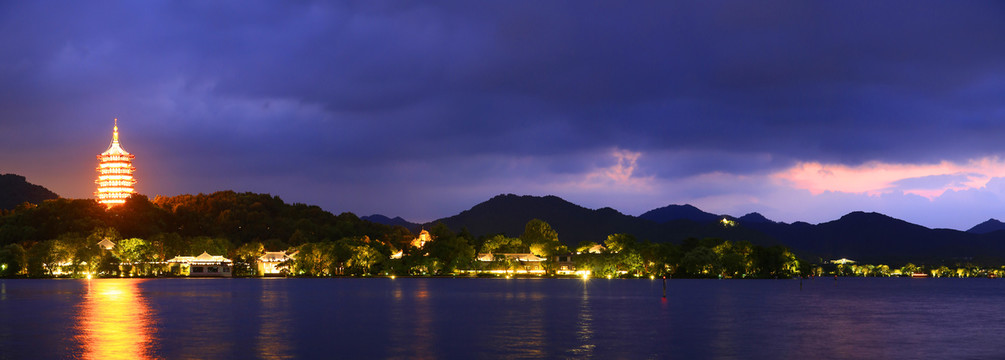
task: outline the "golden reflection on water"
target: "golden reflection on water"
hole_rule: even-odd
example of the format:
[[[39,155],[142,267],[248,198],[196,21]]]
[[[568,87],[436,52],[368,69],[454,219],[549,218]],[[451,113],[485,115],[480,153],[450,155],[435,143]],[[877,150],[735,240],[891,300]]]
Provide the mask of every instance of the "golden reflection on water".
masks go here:
[[[145,280],[123,279],[87,280],[87,290],[83,302],[80,306],[77,317],[78,339],[82,347],[84,359],[150,359],[154,326],[153,317],[145,299],[139,293],[138,285]]]
[[[541,358],[545,358],[545,339],[544,320],[546,317],[543,307],[543,301],[545,297],[543,294],[535,291],[529,295],[530,306],[523,320],[524,335],[515,343],[525,350],[519,354],[520,357]]]
[[[263,359],[284,359],[292,357],[292,347],[288,332],[292,325],[290,320],[288,299],[286,290],[276,287],[282,279],[271,280],[267,279],[263,282],[262,292],[260,298],[261,307],[259,315],[261,323],[257,340],[258,356]]]
[[[430,301],[430,293],[428,287],[428,279],[408,279],[404,281],[400,280],[391,280],[391,292],[393,300],[388,314],[389,320],[387,325],[390,331],[388,359],[432,359],[436,357],[431,348],[436,340],[432,327],[433,317]],[[415,283],[415,290],[402,289],[409,284]]]
[[[545,350],[547,343],[544,321],[547,316],[544,310],[545,295],[539,290],[527,283],[515,283],[519,281],[536,281],[532,279],[516,279],[506,281],[513,281],[516,286],[506,289],[506,293],[501,296],[503,305],[494,309],[494,315],[489,318],[485,328],[488,335],[484,337],[484,347],[498,350],[505,358],[528,358],[532,359],[545,358],[547,354]]]
[[[417,340],[413,345],[413,353],[411,357],[419,359],[430,359],[434,357],[430,347],[434,340],[432,329],[433,316],[429,296],[428,281],[424,280],[419,282],[415,291],[415,310],[416,326],[414,326],[415,332],[412,337]]]
[[[579,314],[577,324],[576,336],[579,347],[575,349],[571,349],[571,353],[577,357],[592,357],[595,346],[594,342],[593,323],[593,309],[591,307],[587,281],[583,281],[583,292],[579,309]]]

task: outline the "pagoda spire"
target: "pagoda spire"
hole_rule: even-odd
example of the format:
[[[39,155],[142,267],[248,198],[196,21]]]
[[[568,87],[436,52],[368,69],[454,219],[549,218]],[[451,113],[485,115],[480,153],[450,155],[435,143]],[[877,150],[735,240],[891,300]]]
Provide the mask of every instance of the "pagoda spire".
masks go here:
[[[118,133],[117,122],[117,118],[114,118],[113,135],[113,142],[118,142]]]

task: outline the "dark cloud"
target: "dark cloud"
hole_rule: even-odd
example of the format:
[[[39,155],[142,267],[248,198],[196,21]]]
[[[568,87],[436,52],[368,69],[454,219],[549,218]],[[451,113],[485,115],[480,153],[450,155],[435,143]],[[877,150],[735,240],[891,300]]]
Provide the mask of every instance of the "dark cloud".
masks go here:
[[[1002,154],[1000,140],[1005,133],[1001,95],[1005,89],[1005,6],[995,2],[639,2],[518,1],[369,2],[239,2],[11,2],[0,7],[0,152],[20,151],[39,143],[59,143],[40,155],[66,167],[75,162],[57,151],[97,152],[105,145],[109,118],[120,117],[133,140],[124,144],[160,167],[146,183],[156,192],[203,191],[196,180],[174,180],[178,173],[267,191],[277,173],[302,186],[302,194],[356,186],[356,181],[399,187],[408,170],[434,172],[415,189],[468,182],[485,189],[497,178],[548,179],[587,173],[608,164],[612,148],[642,152],[638,174],[670,180],[705,173],[766,174],[804,160],[841,163],[958,161]],[[0,157],[8,168],[49,173],[12,157]],[[87,197],[89,183],[63,189],[65,193]],[[365,203],[341,194],[343,203]]]

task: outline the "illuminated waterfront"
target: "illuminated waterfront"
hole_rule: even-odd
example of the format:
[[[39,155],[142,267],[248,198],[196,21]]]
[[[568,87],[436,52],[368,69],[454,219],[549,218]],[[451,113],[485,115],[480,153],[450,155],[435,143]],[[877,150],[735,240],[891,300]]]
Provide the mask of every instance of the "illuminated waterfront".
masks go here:
[[[661,280],[554,279],[338,278],[334,279],[192,279],[0,280],[0,358],[16,358],[509,358],[1001,358],[1005,353],[995,338],[1005,327],[1003,281],[986,279],[828,278],[803,281],[803,290],[797,280],[670,280],[668,299],[663,301]]]

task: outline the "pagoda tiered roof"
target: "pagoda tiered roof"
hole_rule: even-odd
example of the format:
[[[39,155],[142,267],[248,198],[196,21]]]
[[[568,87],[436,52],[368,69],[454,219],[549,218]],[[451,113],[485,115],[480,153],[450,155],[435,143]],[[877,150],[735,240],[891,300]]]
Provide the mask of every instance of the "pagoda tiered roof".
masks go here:
[[[113,129],[113,135],[111,143],[106,151],[96,156],[100,163],[96,169],[99,174],[98,178],[95,182],[98,186],[95,194],[99,202],[109,207],[121,204],[134,193],[134,186],[136,182],[132,175],[135,168],[131,166],[131,161],[135,156],[125,151],[119,142],[117,124],[117,118]]]

